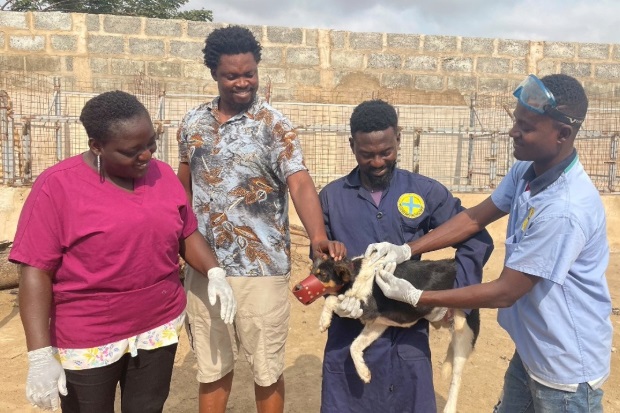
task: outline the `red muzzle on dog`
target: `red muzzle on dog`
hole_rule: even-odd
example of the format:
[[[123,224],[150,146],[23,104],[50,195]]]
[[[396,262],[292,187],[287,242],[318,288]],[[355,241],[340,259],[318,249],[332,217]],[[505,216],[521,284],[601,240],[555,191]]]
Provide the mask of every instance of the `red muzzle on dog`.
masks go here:
[[[292,291],[293,293],[302,304],[308,305],[315,301],[320,297],[326,294],[334,294],[342,287],[340,286],[329,288],[326,287],[315,275],[311,274],[295,286]]]

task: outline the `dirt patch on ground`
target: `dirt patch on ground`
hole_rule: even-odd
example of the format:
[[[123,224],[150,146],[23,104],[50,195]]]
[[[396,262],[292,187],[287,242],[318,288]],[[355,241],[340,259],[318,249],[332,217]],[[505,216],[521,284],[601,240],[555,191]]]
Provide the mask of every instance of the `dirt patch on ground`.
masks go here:
[[[287,347],[287,360],[285,373],[286,387],[286,412],[293,413],[319,412],[320,402],[321,369],[322,355],[326,335],[318,332],[318,320],[321,307],[320,300],[309,306],[300,305],[291,294],[292,312],[290,335]],[[496,310],[481,310],[481,333],[474,353],[466,366],[459,402],[459,411],[465,413],[490,412],[501,390],[504,373],[514,349],[511,340],[496,322]],[[16,289],[0,291],[0,361],[3,372],[3,384],[0,389],[0,412],[41,412],[30,407],[24,396],[24,386],[26,375],[26,347],[18,311]],[[166,406],[165,412],[197,412],[197,385],[195,380],[194,355],[189,351],[187,339],[184,334],[177,355],[171,393]],[[240,360],[236,369],[232,395],[228,407],[228,412],[245,413],[255,411],[252,382],[246,360]],[[449,337],[447,331],[431,331],[431,342],[438,409],[442,409],[447,395],[448,381],[439,374]],[[605,384],[605,398],[604,407],[606,412],[620,412],[620,363],[618,352],[613,350],[611,379]],[[302,237],[294,237],[295,245],[293,252],[294,266],[291,281],[291,286],[306,277],[308,270],[307,248]],[[614,251],[607,274],[614,307],[620,307],[620,253]],[[498,277],[503,261],[503,249],[499,245],[485,269],[485,282]],[[616,314],[611,316],[614,327],[614,347],[620,342],[620,315]],[[429,259],[447,255],[447,251],[425,256]]]

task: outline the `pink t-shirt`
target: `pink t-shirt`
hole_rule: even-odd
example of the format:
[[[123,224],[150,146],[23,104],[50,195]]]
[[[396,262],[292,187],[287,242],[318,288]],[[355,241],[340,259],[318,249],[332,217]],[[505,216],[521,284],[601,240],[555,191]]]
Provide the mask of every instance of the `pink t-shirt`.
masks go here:
[[[35,182],[21,213],[14,242],[9,256],[10,260],[53,272],[53,299],[50,330],[52,346],[68,348],[85,348],[100,345],[136,335],[168,322],[182,313],[186,305],[185,295],[178,276],[179,241],[196,231],[197,223],[182,186],[169,165],[152,159],[146,176],[135,181],[133,193],[123,190],[107,181],[101,182],[98,174],[78,155],[61,162],[43,172]]]

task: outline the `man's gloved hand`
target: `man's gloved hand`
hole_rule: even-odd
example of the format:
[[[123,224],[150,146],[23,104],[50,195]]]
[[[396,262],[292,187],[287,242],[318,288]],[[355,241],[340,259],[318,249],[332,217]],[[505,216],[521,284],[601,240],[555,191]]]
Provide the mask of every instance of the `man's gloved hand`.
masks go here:
[[[338,316],[348,318],[357,319],[361,317],[363,313],[361,306],[361,301],[354,297],[346,297],[342,294],[338,295],[339,304],[334,311]]]
[[[369,264],[373,264],[381,259],[388,261],[392,261],[399,264],[410,259],[412,254],[411,249],[408,244],[397,245],[385,242],[371,244],[369,245],[364,255],[369,260]]]
[[[219,267],[214,267],[209,270],[207,276],[209,280],[208,287],[208,295],[209,303],[214,306],[218,297],[220,301],[220,312],[222,320],[227,324],[232,324],[236,311],[236,301],[232,289],[226,279],[225,271]]]
[[[394,262],[390,262],[385,264],[383,268],[378,271],[375,277],[375,281],[384,293],[386,297],[407,303],[415,307],[416,306],[423,291],[416,288],[408,282],[402,279],[395,277],[393,273],[397,264]]]
[[[60,406],[60,399],[59,394],[67,396],[66,379],[64,370],[59,362],[54,356],[52,347],[48,346],[27,352],[29,365],[26,386],[26,397],[31,404],[46,410],[57,410]]]

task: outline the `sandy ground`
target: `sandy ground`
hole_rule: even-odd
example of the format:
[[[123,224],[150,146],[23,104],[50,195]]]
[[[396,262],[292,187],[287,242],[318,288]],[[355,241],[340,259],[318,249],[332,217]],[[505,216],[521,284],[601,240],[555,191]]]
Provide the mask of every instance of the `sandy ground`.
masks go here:
[[[286,387],[286,412],[293,413],[319,412],[322,353],[326,336],[318,331],[318,320],[321,307],[321,300],[309,306],[300,305],[291,294],[292,316],[288,343],[285,375]],[[511,340],[496,322],[496,310],[481,310],[482,329],[475,351],[466,366],[459,401],[459,412],[468,413],[490,412],[501,390],[503,375],[514,349]],[[17,289],[0,291],[0,363],[2,367],[3,383],[0,389],[0,412],[35,412],[40,411],[29,406],[23,393],[27,367],[25,342],[17,305]],[[171,392],[165,408],[166,412],[197,412],[197,385],[195,379],[195,359],[188,346],[187,338],[184,334],[177,354]],[[255,411],[252,382],[246,360],[238,360],[232,394],[228,407],[228,412],[243,413]],[[431,345],[433,352],[433,365],[436,372],[435,383],[438,408],[443,409],[447,392],[448,382],[439,374],[449,337],[448,331],[431,331]],[[605,385],[604,407],[606,412],[620,412],[620,357],[614,348],[611,378]],[[308,271],[307,248],[298,236],[293,250],[294,266],[291,281],[291,286],[306,277]],[[614,252],[607,273],[614,307],[620,307],[620,252]],[[499,246],[485,268],[485,281],[495,278],[501,268],[504,250]],[[611,315],[614,328],[614,347],[620,343],[620,315]],[[438,258],[447,254],[439,252],[425,258]]]

